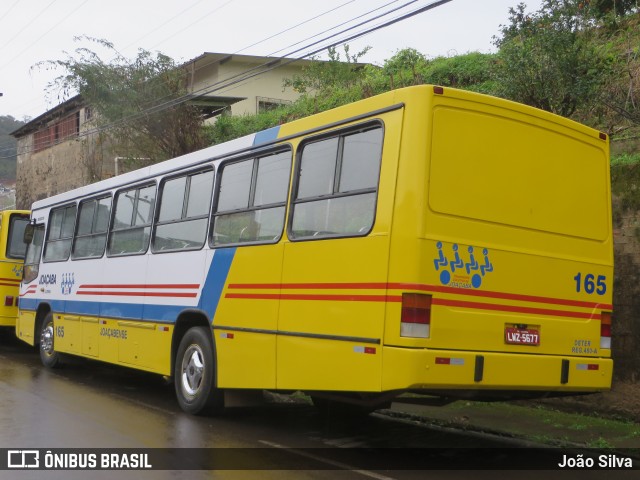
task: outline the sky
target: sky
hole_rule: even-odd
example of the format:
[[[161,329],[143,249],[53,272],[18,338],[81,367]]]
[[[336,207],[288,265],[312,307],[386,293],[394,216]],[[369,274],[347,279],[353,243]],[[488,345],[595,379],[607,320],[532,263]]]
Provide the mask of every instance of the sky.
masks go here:
[[[0,115],[10,115],[19,120],[33,119],[63,101],[56,93],[46,95],[46,85],[61,72],[36,66],[39,62],[64,59],[78,48],[87,47],[99,53],[106,62],[112,56],[91,43],[73,39],[81,35],[108,40],[126,58],[134,58],[140,49],[164,53],[181,64],[206,52],[299,57],[310,50],[294,51],[394,8],[412,3],[394,13],[336,37],[340,39],[434,2],[429,0],[303,0],[1,0],[0,8]],[[509,9],[524,1],[528,11],[536,11],[543,0],[451,0],[430,10],[348,42],[351,52],[357,52],[368,46],[370,50],[360,61],[381,65],[399,50],[410,46],[430,58],[461,54],[473,51],[494,52],[492,37],[498,34],[500,26],[507,23]]]

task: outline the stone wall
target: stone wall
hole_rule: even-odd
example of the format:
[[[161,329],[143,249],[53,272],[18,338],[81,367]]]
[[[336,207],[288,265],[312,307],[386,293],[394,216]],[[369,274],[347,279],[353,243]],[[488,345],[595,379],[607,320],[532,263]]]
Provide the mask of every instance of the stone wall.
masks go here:
[[[30,209],[33,202],[60,193],[106,178],[113,175],[113,158],[109,152],[109,148],[102,141],[99,135],[89,135],[79,138],[65,141],[37,153],[32,152],[29,144],[32,140],[33,135],[20,139],[22,150],[28,152],[18,156],[16,187],[16,207],[23,209]]]
[[[614,376],[617,380],[630,381],[636,382],[640,380],[640,212],[632,211],[620,213],[620,217],[614,219],[614,293],[613,297],[614,311],[612,321],[612,348],[615,365]]]

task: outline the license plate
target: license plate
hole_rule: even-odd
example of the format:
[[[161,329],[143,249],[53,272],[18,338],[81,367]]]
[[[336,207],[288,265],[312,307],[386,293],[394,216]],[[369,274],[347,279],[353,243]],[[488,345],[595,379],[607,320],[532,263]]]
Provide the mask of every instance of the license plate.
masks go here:
[[[507,344],[526,345],[540,345],[540,337],[539,328],[529,326],[525,327],[513,326],[505,326],[505,341]]]

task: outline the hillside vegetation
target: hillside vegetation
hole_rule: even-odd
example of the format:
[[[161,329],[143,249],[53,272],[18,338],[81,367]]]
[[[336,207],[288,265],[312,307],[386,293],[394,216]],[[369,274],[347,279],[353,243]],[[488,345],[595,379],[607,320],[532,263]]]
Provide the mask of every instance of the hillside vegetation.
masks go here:
[[[16,177],[16,140],[8,134],[17,129],[25,123],[10,116],[0,116],[0,183],[8,181],[14,181]]]
[[[399,51],[380,66],[362,65],[368,49],[352,54],[346,45],[343,53],[330,49],[328,61],[311,64],[302,74],[287,82],[283,88],[292,88],[303,94],[299,100],[276,110],[243,117],[221,117],[214,126],[208,128],[210,142],[217,143],[399,87],[427,83],[466,89],[510,99],[568,117],[610,134],[613,155],[626,154],[625,163],[638,161],[636,138],[640,137],[640,13],[635,1],[581,0],[545,0],[538,11],[527,13],[525,4],[510,9],[509,22],[494,36],[495,54],[473,52],[451,57],[428,58],[425,54],[410,48]]]

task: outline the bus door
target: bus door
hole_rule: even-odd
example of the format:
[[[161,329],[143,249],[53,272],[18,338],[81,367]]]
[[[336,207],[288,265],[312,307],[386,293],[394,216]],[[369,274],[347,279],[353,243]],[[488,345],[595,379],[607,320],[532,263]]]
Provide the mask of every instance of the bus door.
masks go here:
[[[298,151],[288,229],[289,240],[285,245],[280,313],[278,327],[278,388],[288,389],[377,391],[380,387],[381,353],[386,296],[389,209],[393,202],[393,187],[389,188],[395,177],[392,151],[398,148],[396,141],[385,142],[385,154],[389,160],[382,163],[383,122],[373,121],[301,142]],[[381,162],[384,166],[386,180],[380,181]]]
[[[292,160],[291,148],[284,146],[259,155],[223,164],[219,171],[217,203],[214,209],[212,232],[212,256],[202,296],[207,302],[206,312],[211,312],[217,359],[218,387],[276,388],[276,339],[283,252],[282,240],[285,221],[285,207],[288,191]]]

